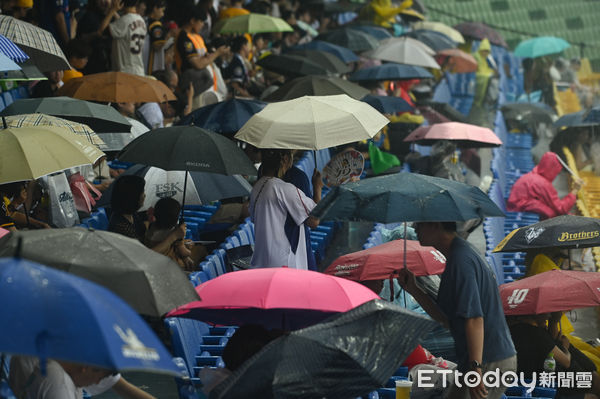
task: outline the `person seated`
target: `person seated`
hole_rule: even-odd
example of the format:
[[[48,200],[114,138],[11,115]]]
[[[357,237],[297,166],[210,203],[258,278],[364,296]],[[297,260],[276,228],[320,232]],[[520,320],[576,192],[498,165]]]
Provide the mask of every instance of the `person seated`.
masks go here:
[[[562,311],[550,314],[511,316],[507,318],[512,338],[517,354],[517,370],[519,374],[523,373],[525,378],[532,379],[534,373],[544,372],[544,364],[547,357],[552,354],[556,362],[556,371],[587,372],[592,373],[592,389],[586,389],[558,387],[557,399],[566,398],[597,399],[600,388],[599,374],[595,371],[595,365],[586,356],[571,345],[568,338],[560,333],[559,322],[562,316]]]
[[[530,212],[538,214],[542,220],[569,213],[576,201],[576,195],[584,182],[580,179],[574,180],[571,192],[561,199],[558,196],[557,192],[552,183],[562,169],[562,165],[558,158],[557,154],[553,152],[547,152],[542,157],[539,164],[530,172],[523,175],[514,183],[507,201],[507,210],[514,212]]]
[[[145,197],[144,186],[145,188],[145,180],[139,176],[131,175],[121,175],[113,184],[113,188],[111,202],[112,213],[109,221],[108,231],[114,232],[131,238],[136,239],[143,243],[146,235],[146,225],[137,211],[142,207]],[[163,253],[169,250],[173,243],[185,237],[186,229],[185,222],[166,235],[162,241],[156,243],[150,248],[157,252]]]
[[[172,198],[161,198],[154,206],[153,214],[155,221],[150,224],[145,235],[145,245],[151,248],[158,247],[160,243],[168,239],[171,234],[179,228],[178,221],[181,209],[179,202]],[[206,256],[206,250],[200,251],[198,250],[204,247],[200,247],[193,252],[191,247],[191,242],[178,239],[171,244],[168,248],[160,253],[172,259],[186,271],[193,271],[200,259]]]
[[[24,209],[27,201],[28,193],[28,182],[16,182],[7,184],[0,185],[0,193],[2,202],[0,206],[0,227],[14,232],[18,227],[33,228],[50,228],[49,224],[27,215],[28,210]]]
[[[91,52],[91,48],[88,42],[82,39],[73,39],[68,44],[65,53],[72,68],[68,70],[63,71],[63,82],[66,83],[71,79],[81,77],[83,76],[82,70],[86,67]]]

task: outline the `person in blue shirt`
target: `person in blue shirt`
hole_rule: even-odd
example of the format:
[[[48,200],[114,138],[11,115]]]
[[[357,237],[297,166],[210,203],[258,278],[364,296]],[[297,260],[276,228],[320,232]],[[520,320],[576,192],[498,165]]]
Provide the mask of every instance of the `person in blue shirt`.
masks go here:
[[[41,3],[40,15],[42,15],[41,27],[51,32],[63,50],[70,40],[71,35],[69,3],[69,0],[43,0]]]
[[[463,373],[472,371],[481,376],[488,371],[499,369],[501,374],[510,371],[515,372],[517,368],[516,353],[505,318],[494,272],[488,264],[469,243],[456,235],[456,222],[418,222],[415,227],[421,245],[434,247],[445,255],[447,259],[436,300],[431,299],[416,283],[414,275],[406,269],[402,270],[398,279],[401,286],[414,297],[428,314],[449,329],[455,341],[455,347],[458,357],[458,370]],[[469,388],[461,379],[462,388],[453,384],[448,398],[499,399],[507,386],[492,387],[480,380],[480,384]]]

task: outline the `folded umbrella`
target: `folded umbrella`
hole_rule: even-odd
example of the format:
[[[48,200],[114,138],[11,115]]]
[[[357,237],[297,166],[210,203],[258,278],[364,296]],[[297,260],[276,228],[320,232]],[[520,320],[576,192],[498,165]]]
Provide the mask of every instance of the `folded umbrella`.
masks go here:
[[[585,307],[594,307],[600,305],[600,274],[578,271],[551,270],[513,282],[500,285],[499,289],[503,307],[506,315],[525,315],[551,313]]]
[[[68,272],[106,287],[124,300],[140,314],[159,317],[175,307],[199,299],[193,287],[179,266],[168,258],[146,247],[138,241],[112,232],[91,230],[80,228],[20,231],[0,238],[0,256],[20,256],[26,259]]]
[[[266,327],[292,330],[308,326],[319,322],[334,314],[347,311],[368,301],[378,298],[376,294],[366,287],[351,281],[311,271],[286,268],[258,268],[227,273],[200,285],[195,289],[202,300],[190,303],[173,310],[166,316],[191,318],[217,324],[233,325],[260,324]]]
[[[364,32],[347,28],[340,28],[320,34],[316,39],[339,45],[340,46],[345,47],[353,51],[358,52],[370,50],[377,48],[380,42],[374,37]]]
[[[113,108],[109,106],[71,98],[67,97],[48,97],[46,98],[41,98],[19,99],[9,105],[0,112],[0,116],[19,115],[24,114],[41,113],[54,116],[88,125],[95,132],[130,132],[131,126],[127,120]]]
[[[210,393],[212,399],[256,398],[301,398],[305,399],[338,398],[351,398],[363,396],[384,385],[397,368],[419,343],[423,336],[436,325],[429,319],[382,300],[373,300],[347,312],[333,317],[324,322],[276,339],[247,361]]]
[[[177,99],[172,91],[162,82],[158,80],[142,76],[121,72],[102,72],[71,79],[58,90],[57,95],[70,97],[84,100],[110,103],[119,102],[154,102],[161,103],[167,101],[172,101]]]
[[[416,30],[403,34],[403,38],[404,36],[413,38],[422,42],[428,46],[432,49],[437,52],[445,49],[452,48],[456,48],[457,44],[452,39],[445,35],[439,32],[428,30]]]
[[[350,72],[352,68],[343,62],[339,57],[335,55],[325,51],[313,50],[296,50],[292,51],[285,52],[290,55],[305,57],[321,66],[331,73],[338,74],[344,74]]]
[[[317,40],[313,40],[309,42],[304,44],[293,46],[286,51],[307,50],[313,50],[324,51],[332,54],[336,56],[346,63],[354,62],[359,60],[359,57],[353,52],[347,48],[325,41]]]
[[[292,100],[269,104],[260,112],[255,115],[240,129],[235,138],[253,145],[258,148],[302,149],[317,150],[371,138],[390,121],[368,104],[353,99],[344,94],[335,96],[307,96]]]
[[[0,298],[5,305],[0,312],[4,327],[0,331],[0,351],[4,353],[38,356],[44,361],[50,358],[100,367],[111,370],[157,372],[179,376],[180,373],[173,363],[171,355],[144,321],[124,302],[106,289],[81,278],[19,258],[0,258]]]
[[[278,55],[269,55],[257,61],[257,65],[258,65],[267,70],[286,76],[295,77],[309,75],[328,75],[333,72],[328,68],[319,63],[300,55],[294,55],[289,53]]]
[[[493,44],[506,48],[508,48],[507,44],[503,37],[495,30],[481,22],[461,22],[453,27],[464,36],[470,38],[478,40],[482,40],[486,38]]]
[[[475,148],[501,146],[502,142],[491,129],[486,128],[474,125],[456,122],[448,122],[444,123],[439,123],[429,126],[421,126],[408,135],[404,140],[407,142],[418,142],[424,145],[431,145],[440,140],[448,140],[456,142],[459,147],[466,148]]]
[[[334,187],[327,196],[322,199],[310,214],[322,220],[346,220],[388,223],[408,221],[463,221],[471,219],[504,215],[494,202],[482,191],[477,187],[451,180],[412,173],[398,173],[363,180]]]
[[[596,218],[571,215],[562,215],[530,225],[519,228],[514,230],[505,237],[496,247],[493,252],[516,252],[547,248],[558,248],[573,249],[600,246],[600,221]]]
[[[64,128],[36,126],[24,128],[11,128],[2,130],[0,136],[0,184],[38,179],[43,176],[77,166],[93,164],[106,154],[86,140]]]
[[[360,100],[365,102],[380,112],[386,114],[393,114],[399,112],[409,112],[415,110],[412,106],[401,97],[389,96],[385,96],[367,95]]]
[[[267,96],[264,101],[272,102],[290,100],[305,96],[320,96],[345,94],[354,99],[360,99],[369,93],[368,90],[358,85],[347,80],[335,77],[317,76],[306,76],[294,79],[286,83],[274,92]]]
[[[543,36],[541,37],[537,37],[520,42],[517,46],[514,51],[515,56],[526,58],[535,58],[553,54],[557,54],[570,47],[570,44],[565,40],[561,38],[550,36]]]
[[[386,63],[381,65],[359,70],[350,75],[349,80],[354,81],[374,81],[397,80],[420,79],[424,79],[433,78],[433,75],[423,68],[418,66],[390,63]]]
[[[360,251],[340,256],[328,266],[324,273],[338,277],[349,279],[354,281],[385,280],[394,276],[397,272],[405,267],[402,261],[406,249],[406,266],[415,276],[420,276],[441,274],[445,268],[445,256],[432,247],[422,247],[418,241],[407,240],[405,249],[404,240],[395,240]]]
[[[263,109],[267,104],[261,101],[244,99],[232,98],[232,99],[201,107],[195,110],[180,120],[178,125],[192,125],[218,133],[229,134],[234,134],[255,114]]]
[[[440,67],[433,57],[435,51],[422,42],[413,38],[402,36],[404,37],[393,38],[382,41],[379,47],[363,54],[364,56],[375,59],[403,64],[430,68],[439,69]]]
[[[0,15],[0,33],[8,39],[19,46],[30,58],[39,69],[43,72],[72,69],[61,49],[55,39],[50,32],[27,22],[5,15]]]

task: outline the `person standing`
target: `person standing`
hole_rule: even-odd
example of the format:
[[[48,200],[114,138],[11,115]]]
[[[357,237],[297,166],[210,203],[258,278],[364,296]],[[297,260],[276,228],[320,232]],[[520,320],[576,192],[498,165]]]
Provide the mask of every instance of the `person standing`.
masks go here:
[[[63,50],[70,40],[70,21],[69,0],[43,0],[40,7],[41,23],[42,28],[49,31],[54,37]]]
[[[471,371],[479,375],[479,384],[472,387],[466,385],[464,379],[459,380],[460,384],[452,385],[449,395],[450,399],[464,398],[479,399],[500,399],[507,386],[486,387],[481,377],[485,372],[499,369],[501,375],[508,371],[516,371],[517,365],[516,353],[505,318],[494,273],[491,268],[469,243],[456,235],[456,222],[418,222],[415,227],[420,244],[424,246],[432,246],[444,254],[446,258],[446,267],[442,275],[436,301],[432,299],[426,292],[417,285],[414,274],[407,269],[401,270],[398,281],[403,288],[412,295],[432,318],[449,328],[454,339],[456,352],[459,357],[457,369],[464,374]]]
[[[162,19],[164,16],[166,5],[164,0],[153,0],[148,2],[148,33],[145,44],[146,61],[146,71],[149,76],[155,71],[165,69],[164,51],[167,44],[167,29],[163,24]],[[172,44],[174,39],[170,39]]]
[[[117,3],[113,3],[113,10],[117,9],[122,5],[124,9],[124,15],[119,18],[115,21],[109,24],[109,30],[113,39],[112,48],[112,70],[143,76],[145,75],[142,51],[147,31],[145,22],[142,16],[137,13],[137,4],[139,0],[124,0],[121,4]]]

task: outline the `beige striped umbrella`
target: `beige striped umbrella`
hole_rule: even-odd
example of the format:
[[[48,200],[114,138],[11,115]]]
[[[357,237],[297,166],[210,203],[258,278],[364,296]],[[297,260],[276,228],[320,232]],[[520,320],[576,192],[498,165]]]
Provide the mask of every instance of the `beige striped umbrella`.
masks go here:
[[[85,138],[87,142],[96,146],[102,150],[106,146],[104,142],[88,125],[40,113],[34,113],[32,114],[28,114],[14,115],[5,117],[6,124],[6,128],[15,128],[35,126],[54,126],[61,127]]]

